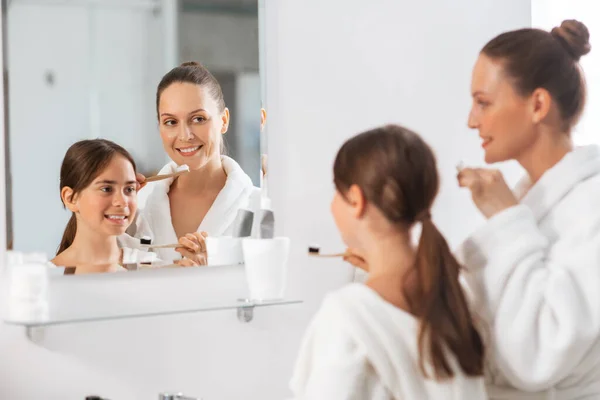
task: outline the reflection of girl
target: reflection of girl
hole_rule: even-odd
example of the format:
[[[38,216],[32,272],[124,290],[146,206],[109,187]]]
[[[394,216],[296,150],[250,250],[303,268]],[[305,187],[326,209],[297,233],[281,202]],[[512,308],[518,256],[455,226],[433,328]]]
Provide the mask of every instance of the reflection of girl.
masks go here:
[[[473,201],[489,220],[467,240],[459,253],[464,260],[477,305],[490,325],[490,353],[489,396],[494,399],[600,399],[600,207],[600,149],[596,146],[574,147],[570,132],[584,109],[586,86],[578,61],[580,57],[590,51],[589,34],[586,26],[576,21],[566,21],[550,32],[534,29],[526,29],[504,33],[490,41],[483,49],[474,68],[472,83],[473,103],[468,125],[479,131],[488,164],[516,159],[528,174],[516,193],[511,192],[499,171],[467,168],[459,174],[459,184],[471,191]]]
[[[118,249],[117,236],[122,235],[130,224],[137,210],[137,187],[135,163],[129,153],[120,146],[107,140],[97,139],[77,142],[68,149],[61,167],[60,178],[61,198],[64,204],[72,213],[56,255],[51,263],[61,266],[77,266],[77,273],[118,271],[123,269],[120,265],[123,261],[130,262],[151,261],[153,254],[141,252],[128,248]]]
[[[439,180],[434,155],[426,143],[416,134],[398,126],[385,126],[359,135],[346,142],[339,151],[334,166],[334,180],[337,190],[331,207],[334,219],[345,243],[362,257],[370,275],[366,284],[352,284],[327,297],[306,333],[292,383],[295,397],[305,399],[417,399],[474,400],[487,399],[483,379],[483,344],[473,324],[459,281],[459,265],[452,255],[445,240],[432,221],[429,211],[438,191]],[[421,225],[421,236],[417,249],[411,242],[411,230],[416,225]]]
[[[158,85],[156,103],[161,136],[165,150],[172,161],[161,170],[161,174],[174,172],[177,167],[184,164],[189,166],[190,172],[173,179],[149,183],[140,193],[141,217],[130,232],[137,236],[150,235],[156,244],[173,243],[191,233],[204,232],[212,236],[229,235],[239,207],[259,208],[260,190],[254,187],[250,178],[233,159],[222,155],[223,135],[227,132],[230,114],[225,105],[220,85],[208,70],[195,62],[188,62],[168,72]],[[171,249],[156,249],[162,259],[174,259],[179,255]],[[203,242],[188,236],[192,242],[186,244],[205,251]],[[179,252],[187,258],[196,256],[184,251]]]

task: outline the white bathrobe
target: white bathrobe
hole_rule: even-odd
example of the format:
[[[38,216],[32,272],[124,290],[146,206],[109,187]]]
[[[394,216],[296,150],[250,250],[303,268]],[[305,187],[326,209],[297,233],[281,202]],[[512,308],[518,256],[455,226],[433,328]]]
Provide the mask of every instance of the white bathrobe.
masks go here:
[[[304,338],[290,387],[296,400],[428,400],[487,400],[483,378],[470,378],[462,373],[453,357],[448,358],[455,371],[455,377],[451,380],[440,382],[423,377],[418,365],[418,337],[419,325],[417,319],[387,302],[369,287],[355,282],[327,296],[320,309],[309,326]]]
[[[260,189],[253,186],[251,179],[234,160],[222,155],[221,160],[227,179],[225,185],[216,198],[197,230],[198,232],[205,231],[210,236],[227,236],[232,234],[233,224],[239,208],[248,206],[251,211],[257,211],[260,206]],[[136,238],[144,236],[152,237],[152,244],[170,244],[177,243],[178,239],[172,224],[169,198],[168,193],[174,179],[167,179],[160,181],[148,183],[138,194],[138,217],[127,232]],[[169,261],[180,259],[181,255],[172,249],[153,249],[161,260]],[[165,174],[174,173],[177,167],[175,163],[171,162],[161,169],[159,174]],[[133,246],[131,240],[125,236],[119,239],[128,246]]]
[[[600,149],[596,146],[579,147],[568,154],[542,177],[520,200],[520,204],[496,215],[462,245],[457,254],[469,272],[465,274],[475,307],[487,325],[489,370],[486,377],[490,399],[544,399],[561,400],[600,399]]]

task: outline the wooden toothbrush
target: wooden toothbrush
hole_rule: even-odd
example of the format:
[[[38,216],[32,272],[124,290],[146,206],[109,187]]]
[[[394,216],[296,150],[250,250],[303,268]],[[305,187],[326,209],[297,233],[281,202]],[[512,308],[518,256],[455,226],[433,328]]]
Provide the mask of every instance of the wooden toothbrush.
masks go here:
[[[176,172],[168,174],[158,175],[153,176],[146,178],[146,182],[153,182],[162,180],[176,177],[181,175],[190,171],[188,166],[185,164],[178,167],[177,166]]]
[[[330,254],[320,254],[320,248],[316,246],[310,246],[308,250],[308,254],[309,256],[325,258],[330,258],[343,257],[347,255],[347,253],[346,252],[342,253]]]
[[[170,244],[156,245],[152,244],[152,240],[151,237],[147,236],[142,236],[140,239],[140,247],[146,249],[151,249],[172,248],[183,248],[184,246],[178,243],[174,244]]]
[[[174,248],[172,249],[179,248],[183,248],[184,246],[180,244],[168,244],[158,245],[146,244],[142,244],[141,246],[142,248],[153,249],[157,249]]]

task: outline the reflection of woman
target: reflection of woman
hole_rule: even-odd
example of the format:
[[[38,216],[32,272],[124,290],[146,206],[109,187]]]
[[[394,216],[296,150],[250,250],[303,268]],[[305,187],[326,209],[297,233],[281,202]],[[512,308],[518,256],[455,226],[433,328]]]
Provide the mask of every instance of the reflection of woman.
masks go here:
[[[125,232],[137,210],[137,188],[135,163],[129,153],[120,146],[107,140],[98,139],[80,141],[71,146],[65,155],[61,168],[60,178],[61,198],[64,204],[72,213],[56,255],[52,263],[60,266],[77,267],[77,273],[86,272],[107,272],[123,270],[120,264],[127,262],[153,261],[154,254],[142,252],[129,248],[118,248],[117,237]]]
[[[469,119],[469,126],[480,131],[487,163],[517,160],[528,174],[514,195],[499,172],[485,169],[464,169],[459,175],[459,183],[470,190],[475,204],[487,218],[487,223],[467,240],[459,252],[467,268],[476,304],[489,322],[491,338],[489,349],[491,363],[489,394],[491,399],[600,399],[600,233],[600,149],[596,146],[574,147],[570,131],[584,109],[586,87],[578,60],[590,50],[588,29],[578,21],[565,21],[551,32],[529,29],[507,32],[496,37],[484,47],[474,68],[472,84],[473,104]]]
[[[156,244],[176,243],[179,238],[189,238],[188,246],[204,250],[203,241],[196,241],[188,234],[196,232],[204,232],[211,236],[229,235],[237,212],[240,207],[258,208],[260,201],[260,190],[254,187],[250,178],[233,159],[222,155],[223,136],[227,131],[230,115],[225,105],[221,88],[218,82],[206,68],[194,62],[187,62],[167,73],[158,85],[156,101],[160,132],[164,148],[172,161],[161,170],[161,174],[174,172],[178,165],[188,165],[190,172],[173,179],[149,183],[140,193],[141,217],[133,228],[135,236],[150,235]],[[170,249],[157,249],[160,259],[176,259],[180,255]],[[197,257],[184,249],[178,251],[187,258]]]
[[[358,135],[344,144],[337,155],[334,166],[334,182],[337,190],[331,207],[334,219],[345,243],[361,255],[370,272],[366,284],[352,284],[328,296],[307,331],[292,382],[292,389],[297,399],[411,399],[478,400],[487,398],[483,380],[483,344],[473,323],[459,280],[459,264],[452,255],[445,240],[432,221],[429,212],[438,191],[439,180],[434,155],[426,143],[416,134],[398,126],[387,126]],[[416,225],[421,225],[421,238],[416,249],[411,242],[411,230]]]

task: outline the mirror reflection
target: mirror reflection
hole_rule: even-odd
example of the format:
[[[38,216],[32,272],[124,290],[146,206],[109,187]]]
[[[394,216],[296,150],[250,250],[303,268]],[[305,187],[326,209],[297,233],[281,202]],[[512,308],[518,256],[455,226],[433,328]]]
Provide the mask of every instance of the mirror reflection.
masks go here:
[[[33,252],[45,255],[49,266],[68,274],[127,271],[148,268],[217,265],[241,262],[234,239],[262,233],[260,211],[269,201],[261,201],[261,186],[266,180],[266,154],[261,155],[261,137],[267,114],[261,106],[257,1],[239,0],[223,2],[204,0],[169,2],[156,0],[111,2],[107,1],[54,2],[16,0],[8,3],[7,21],[9,130],[8,134],[10,169],[6,180],[11,183],[9,244],[15,264]]]

